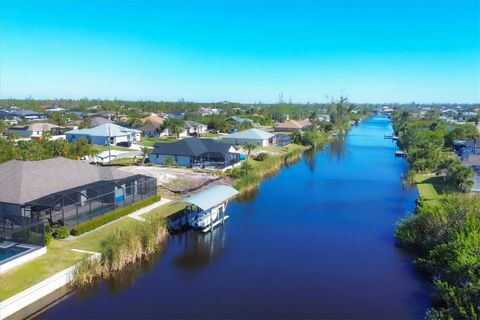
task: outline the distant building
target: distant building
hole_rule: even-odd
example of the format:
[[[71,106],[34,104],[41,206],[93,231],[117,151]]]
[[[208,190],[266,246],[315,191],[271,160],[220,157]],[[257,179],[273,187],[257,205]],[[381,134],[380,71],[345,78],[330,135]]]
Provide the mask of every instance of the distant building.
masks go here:
[[[161,132],[161,124],[148,123],[136,129],[139,130],[146,136],[151,137],[156,137],[160,136]]]
[[[232,133],[223,137],[223,141],[230,144],[236,145],[240,145],[253,144],[259,146],[267,146],[271,144],[275,143],[274,138],[275,135],[271,133],[263,131],[259,129],[249,129],[244,131]]]
[[[9,128],[7,132],[15,134],[16,137],[33,138],[38,138],[43,137],[44,133],[51,132],[55,135],[58,135],[62,134],[62,127],[48,123],[34,123],[24,126],[14,126]]]
[[[250,119],[246,118],[243,118],[235,116],[231,116],[226,119],[227,121],[231,121],[240,124],[247,123],[252,125],[252,126],[254,125],[254,121]]]
[[[99,116],[93,116],[88,118],[90,118],[91,125],[89,126],[91,127],[95,127],[100,125],[109,124],[113,123],[113,121],[103,117]]]
[[[20,119],[20,117],[12,113],[8,112],[3,109],[0,109],[0,120],[6,121],[7,122],[11,124],[13,124],[17,123]]]
[[[204,124],[199,123],[192,121],[185,121],[185,122],[184,126],[185,130],[181,135],[182,136],[200,136],[207,132],[208,128],[208,126]]]
[[[164,123],[165,119],[162,117],[152,113],[152,114],[149,115],[142,118],[141,120],[142,124],[153,124],[160,125]]]
[[[46,114],[34,111],[28,110],[19,109],[19,110],[12,111],[11,114],[15,115],[20,118],[25,119],[30,122],[37,121],[43,121],[48,119],[46,118],[48,118]]]
[[[158,164],[162,165],[166,164],[167,159],[171,158],[176,165],[188,167],[203,166],[223,168],[229,166],[234,165],[240,161],[240,156],[232,145],[215,139],[186,138],[172,143],[156,143],[153,150],[149,156],[149,162],[153,164]]]
[[[203,116],[212,115],[218,115],[224,112],[223,111],[222,109],[213,108],[209,108],[203,107],[199,109],[199,114]]]
[[[289,120],[281,123],[277,123],[275,127],[275,131],[281,132],[285,132],[302,131],[311,126],[312,124],[310,120]]]
[[[127,128],[114,124],[105,124],[93,128],[87,129],[74,130],[66,132],[66,137],[67,141],[72,142],[77,141],[83,139],[93,144],[100,145],[115,145],[121,142],[134,142],[140,140],[141,131],[135,129]]]
[[[66,109],[59,107],[50,107],[45,110],[47,112],[62,112],[66,111]]]
[[[177,111],[175,112],[173,112],[165,114],[165,118],[168,119],[179,120],[183,120],[185,117],[185,112]]]

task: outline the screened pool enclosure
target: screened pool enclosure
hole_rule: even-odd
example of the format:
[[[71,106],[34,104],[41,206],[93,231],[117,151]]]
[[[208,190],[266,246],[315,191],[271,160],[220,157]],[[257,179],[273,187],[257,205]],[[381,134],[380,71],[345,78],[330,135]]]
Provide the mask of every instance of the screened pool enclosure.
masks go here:
[[[63,225],[72,227],[80,223],[114,210],[124,207],[151,196],[156,195],[157,192],[156,179],[141,175],[135,175],[123,179],[108,181],[101,181],[71,189],[53,193],[25,204],[23,209],[25,216],[29,216],[35,221],[44,221],[54,225]]]

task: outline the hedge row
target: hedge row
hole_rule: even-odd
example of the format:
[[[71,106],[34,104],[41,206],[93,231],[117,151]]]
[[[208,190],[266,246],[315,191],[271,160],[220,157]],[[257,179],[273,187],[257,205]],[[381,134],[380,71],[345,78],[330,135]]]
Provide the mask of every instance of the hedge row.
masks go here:
[[[129,206],[120,209],[95,218],[80,224],[73,228],[70,232],[72,235],[77,236],[97,228],[112,221],[127,215],[136,211],[142,208],[161,200],[161,195],[156,195],[137,202]]]

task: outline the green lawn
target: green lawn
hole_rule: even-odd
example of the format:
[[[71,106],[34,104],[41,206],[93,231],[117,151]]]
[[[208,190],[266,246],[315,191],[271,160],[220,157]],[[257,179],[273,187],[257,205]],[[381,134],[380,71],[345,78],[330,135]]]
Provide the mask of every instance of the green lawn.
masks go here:
[[[442,178],[442,177],[435,176],[430,174],[417,174],[415,177],[415,182],[418,189],[419,194],[422,199],[432,203],[436,203],[440,201],[445,197],[446,191],[446,186]]]
[[[203,138],[218,138],[220,135],[219,134],[207,132],[208,133],[204,133],[200,136]]]
[[[140,143],[142,146],[149,147],[153,147],[154,144],[158,142],[159,143],[164,143],[173,142],[177,140],[178,139],[170,138],[143,138]]]
[[[121,165],[131,165],[135,164],[134,159],[135,158],[121,158],[119,159],[115,159],[110,162],[110,164]],[[136,158],[136,162],[139,163],[141,160],[142,159],[141,156]]]
[[[108,146],[104,146],[96,145],[94,146],[98,153],[105,151],[108,151],[109,149],[109,147]],[[129,148],[116,146],[111,146],[111,150],[126,151],[132,151]]]
[[[69,267],[80,261],[84,254],[71,251],[71,249],[78,249],[90,251],[98,251],[103,241],[117,229],[121,228],[129,224],[142,223],[128,217],[124,217],[94,231],[71,240],[54,240],[48,248],[46,254],[28,263],[0,275],[0,302]],[[179,211],[185,207],[185,204],[172,202],[157,208],[145,214],[144,216],[150,216],[157,215],[163,217],[167,217]]]

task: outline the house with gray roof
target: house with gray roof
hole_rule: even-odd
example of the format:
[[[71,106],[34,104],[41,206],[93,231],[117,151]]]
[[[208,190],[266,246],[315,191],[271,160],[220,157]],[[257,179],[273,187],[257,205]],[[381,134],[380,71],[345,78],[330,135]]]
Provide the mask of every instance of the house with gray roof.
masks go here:
[[[30,110],[19,109],[19,110],[10,111],[12,112],[10,113],[20,118],[26,119],[28,121],[43,121],[48,119],[47,115],[44,113],[34,111]]]
[[[41,138],[45,133],[50,132],[54,135],[58,135],[62,134],[62,127],[49,123],[42,123],[36,122],[29,125],[21,126],[13,126],[8,129],[8,132],[13,134],[17,137],[30,138]]]
[[[132,203],[152,195],[156,194],[156,179],[142,175],[128,173],[112,167],[100,167],[74,160],[59,157],[53,159],[34,161],[23,161],[13,160],[0,165],[0,233],[4,224],[14,227],[16,221],[21,221],[17,217],[26,217],[32,220],[63,224],[71,227],[81,222]]]
[[[18,116],[3,109],[0,109],[0,120],[2,120],[12,124],[16,123],[21,119]]]
[[[240,155],[232,145],[216,139],[188,138],[171,143],[156,143],[153,150],[149,155],[149,162],[153,164],[165,165],[169,158],[175,162],[177,166],[193,167],[197,166],[223,168],[237,164],[240,160]]]
[[[115,145],[121,142],[130,142],[128,143],[139,141],[141,136],[141,131],[132,128],[128,128],[124,127],[111,123],[100,125],[93,128],[87,129],[73,130],[66,132],[66,138],[68,142],[72,142],[77,141],[83,139],[93,144],[100,145]]]
[[[275,143],[275,135],[271,133],[258,129],[249,129],[244,131],[232,133],[223,137],[223,141],[229,144],[236,145],[241,145],[252,144],[258,146],[267,146]]]

